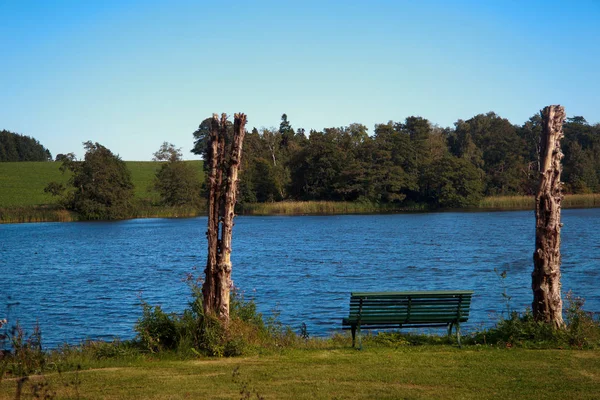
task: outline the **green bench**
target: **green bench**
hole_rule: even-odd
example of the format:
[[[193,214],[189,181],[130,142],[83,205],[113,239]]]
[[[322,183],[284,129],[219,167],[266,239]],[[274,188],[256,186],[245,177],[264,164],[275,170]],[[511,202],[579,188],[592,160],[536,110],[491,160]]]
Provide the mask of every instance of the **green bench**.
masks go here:
[[[343,319],[342,324],[343,329],[352,329],[352,346],[355,347],[356,334],[358,333],[359,347],[362,348],[361,335],[361,329],[380,329],[434,327],[447,326],[449,338],[453,327],[455,327],[457,339],[460,347],[460,323],[468,321],[471,299],[473,291],[417,291],[413,292],[351,292],[349,317]]]

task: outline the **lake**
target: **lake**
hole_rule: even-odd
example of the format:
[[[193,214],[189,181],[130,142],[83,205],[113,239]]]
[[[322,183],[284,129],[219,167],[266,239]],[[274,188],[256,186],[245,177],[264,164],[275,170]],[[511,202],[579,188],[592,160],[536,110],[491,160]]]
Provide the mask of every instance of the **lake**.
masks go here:
[[[301,324],[306,323],[310,336],[323,336],[340,329],[342,317],[347,315],[350,291],[475,290],[470,318],[463,328],[473,330],[494,324],[507,305],[502,293],[506,290],[511,308],[521,311],[530,305],[533,296],[530,288],[536,220],[531,212],[426,213],[372,215],[235,217],[232,258],[234,284],[248,298],[254,299],[263,314],[280,313],[280,321],[298,331]],[[187,273],[203,274],[206,254],[206,217],[186,219],[143,219],[112,222],[46,223],[0,225],[0,318],[18,319],[28,331],[39,320],[45,345],[51,347],[64,342],[75,344],[86,339],[133,338],[135,321],[141,314],[140,297],[154,305],[160,304],[167,311],[183,311],[189,299],[189,291],[183,279]],[[600,270],[600,209],[563,210],[562,251],[563,296],[569,290],[586,299],[586,310],[600,311],[600,290],[598,286]],[[507,279],[501,279],[495,271],[507,271]]]

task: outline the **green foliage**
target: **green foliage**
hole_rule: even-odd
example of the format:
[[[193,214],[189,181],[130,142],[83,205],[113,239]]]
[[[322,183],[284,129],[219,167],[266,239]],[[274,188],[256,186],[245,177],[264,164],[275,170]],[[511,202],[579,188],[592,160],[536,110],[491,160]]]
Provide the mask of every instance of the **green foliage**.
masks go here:
[[[142,316],[135,325],[135,330],[138,334],[138,338],[147,349],[153,352],[169,349],[173,349],[179,341],[178,333],[179,318],[174,314],[168,314],[163,311],[160,306],[152,306],[142,300]]]
[[[295,135],[286,113],[282,117],[279,130],[271,129],[253,130],[246,135],[240,180],[240,203],[269,202],[302,200],[317,201],[362,201],[407,206],[411,204],[422,204],[432,208],[455,208],[476,207],[483,196],[503,196],[532,195],[536,191],[539,178],[539,141],[541,133],[541,117],[537,113],[520,127],[492,112],[456,122],[454,128],[439,128],[420,116],[411,116],[400,122],[391,121],[376,125],[372,136],[368,136],[368,129],[360,124],[311,130],[308,139],[301,128]],[[590,193],[600,191],[600,125],[590,126],[581,116],[568,119],[564,126],[566,137],[563,141],[565,190],[571,193]],[[200,147],[204,142],[200,140],[195,143]]]
[[[160,306],[152,306],[142,301],[143,313],[136,324],[135,330],[138,334],[138,339],[143,347],[151,352],[162,352],[171,350],[185,356],[203,355],[215,357],[230,357],[243,355],[261,348],[288,346],[296,340],[296,335],[278,321],[277,317],[272,317],[265,323],[261,314],[257,312],[254,302],[245,300],[236,290],[232,291],[230,305],[230,321],[226,328],[221,321],[212,316],[206,316],[203,312],[201,287],[191,277],[188,281],[192,294],[192,298],[187,309],[181,314],[163,312]]]
[[[15,326],[11,327],[8,337],[10,343],[9,352],[3,352],[4,349],[0,349],[0,363],[3,374],[0,374],[0,381],[5,373],[15,377],[26,377],[33,374],[39,374],[44,370],[46,363],[46,356],[42,349],[41,331],[39,325],[34,326],[33,331],[28,335],[17,321]]]
[[[58,162],[7,162],[0,165],[0,222],[72,221],[81,219],[75,212],[66,210],[64,201],[69,199],[64,194],[71,186],[68,182],[71,175],[70,171],[61,172],[59,168],[63,164]],[[132,208],[128,216],[132,218],[153,217],[169,217],[196,216],[201,212],[204,204],[192,206],[171,206],[159,205],[160,199],[157,192],[152,190],[156,173],[163,163],[151,162],[135,162],[129,161],[124,163],[131,172],[132,181],[135,186],[132,202]],[[53,196],[45,190],[50,181],[57,189],[55,193],[59,194],[61,184],[66,189],[62,196]],[[182,161],[191,168],[197,171],[202,171],[202,161]],[[204,177],[197,173],[200,180]]]
[[[424,173],[421,185],[421,190],[424,198],[428,203],[441,208],[458,208],[473,207],[478,205],[482,197],[483,185],[480,175],[474,165],[465,159],[455,157],[448,154],[430,164]]]
[[[86,153],[83,161],[77,161],[67,156],[60,167],[62,171],[69,171],[73,174],[69,179],[69,184],[72,189],[65,194],[61,201],[67,208],[77,212],[82,219],[122,219],[130,215],[132,211],[133,185],[130,172],[125,163],[108,149],[100,144],[89,141],[84,143]],[[51,191],[58,188],[59,184],[51,183],[45,188]]]
[[[0,162],[36,161],[51,161],[52,157],[51,153],[35,139],[31,137],[15,133],[5,130],[0,130]]]
[[[566,294],[567,304],[566,314],[567,334],[569,345],[578,348],[596,348],[600,347],[600,320],[592,314],[587,312],[583,309],[585,301],[581,298],[573,295],[571,291]]]
[[[504,347],[547,348],[564,348],[568,347],[581,348],[600,348],[600,321],[591,314],[583,310],[584,301],[580,298],[575,297],[569,292],[566,296],[567,304],[565,315],[566,329],[556,329],[550,324],[535,320],[530,310],[520,314],[513,311],[508,318],[502,318],[494,328],[476,332],[470,340],[474,344],[486,344]]]
[[[199,207],[203,201],[201,194],[201,182],[199,177],[199,173],[192,165],[179,160],[171,160],[162,164],[156,175],[153,187],[160,194],[161,204],[169,206],[190,206]]]

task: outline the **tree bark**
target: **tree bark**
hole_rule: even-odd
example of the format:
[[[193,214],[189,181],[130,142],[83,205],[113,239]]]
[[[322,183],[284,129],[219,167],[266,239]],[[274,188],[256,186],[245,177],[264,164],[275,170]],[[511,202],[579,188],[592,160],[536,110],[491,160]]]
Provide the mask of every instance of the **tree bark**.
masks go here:
[[[541,111],[542,119],[542,132],[540,146],[540,180],[535,200],[536,230],[535,251],[533,255],[534,265],[534,270],[532,274],[532,285],[533,295],[532,310],[535,319],[551,324],[556,328],[563,328],[565,324],[562,317],[561,278],[560,266],[561,262],[560,244],[561,216],[562,186],[560,180],[562,169],[561,160],[563,156],[561,149],[560,141],[564,136],[562,126],[565,119],[564,106],[553,105],[546,107]]]
[[[208,181],[209,188],[208,207],[208,228],[206,233],[208,244],[208,250],[207,263],[205,271],[205,280],[202,287],[203,297],[203,308],[205,314],[215,314],[214,309],[214,299],[216,298],[215,279],[215,273],[217,266],[218,243],[219,223],[219,193],[221,184],[220,180],[221,173],[219,159],[220,122],[217,114],[213,114],[211,125],[211,129],[208,144],[208,158],[206,161],[209,166]]]
[[[231,275],[232,266],[231,261],[231,251],[233,220],[237,193],[238,173],[241,164],[242,146],[245,134],[246,114],[235,114],[233,135],[230,146],[226,146],[227,130],[227,115],[222,113],[220,121],[215,113],[211,125],[211,132],[209,140],[209,180],[210,190],[209,194],[208,241],[208,254],[205,281],[203,285],[203,306],[205,315],[214,315],[227,325],[229,318],[230,291],[232,286]],[[223,177],[223,173],[227,173],[225,181]]]

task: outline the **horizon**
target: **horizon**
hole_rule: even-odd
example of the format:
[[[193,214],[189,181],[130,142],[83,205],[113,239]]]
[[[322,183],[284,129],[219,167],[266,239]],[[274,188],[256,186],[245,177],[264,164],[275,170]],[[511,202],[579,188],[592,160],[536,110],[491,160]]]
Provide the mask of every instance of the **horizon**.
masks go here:
[[[595,49],[600,38],[600,3],[585,1],[569,4],[557,1],[484,3],[469,1],[447,4],[441,1],[409,2],[382,1],[355,4],[307,1],[298,6],[266,1],[249,4],[230,2],[217,5],[187,1],[118,2],[113,0],[95,4],[64,1],[1,3],[0,51],[8,56],[0,69],[0,85],[4,92],[0,102],[0,128],[38,139],[53,155],[72,152],[81,158],[85,140],[101,143],[126,161],[149,161],[165,140],[182,149],[185,160],[201,159],[190,152],[198,125],[213,113],[248,114],[247,130],[277,127],[284,112],[293,128],[309,131],[358,123],[365,125],[371,135],[375,124],[404,120],[407,116],[420,116],[441,127],[452,127],[456,121],[492,111],[519,126],[548,104],[563,104],[569,117],[582,116],[591,124],[600,123],[600,79],[600,55]]]

